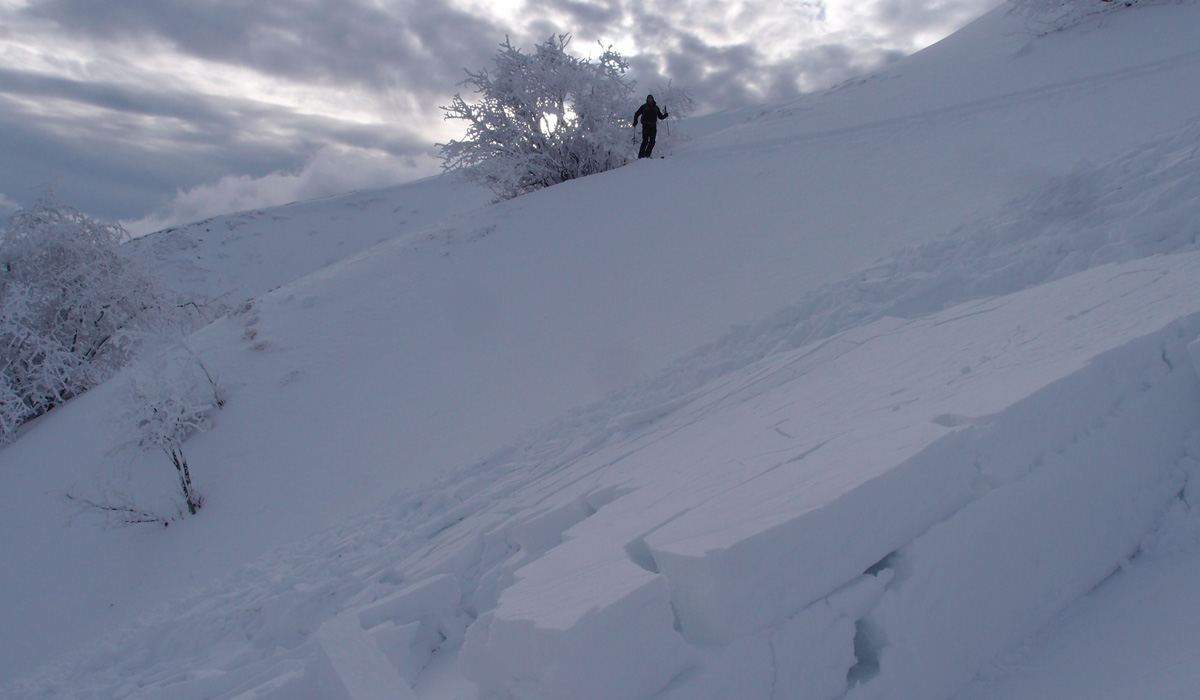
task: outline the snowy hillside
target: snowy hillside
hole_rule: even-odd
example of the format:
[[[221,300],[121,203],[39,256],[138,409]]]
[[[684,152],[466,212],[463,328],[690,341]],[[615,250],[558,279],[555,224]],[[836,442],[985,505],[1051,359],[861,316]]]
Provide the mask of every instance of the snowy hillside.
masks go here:
[[[443,179],[216,219],[143,239],[175,286],[194,295],[216,321],[186,340],[229,397],[211,429],[186,442],[205,509],[167,528],[115,528],[69,504],[66,495],[129,498],[147,508],[171,509],[170,464],[131,445],[123,376],[40,418],[0,454],[0,526],[7,562],[0,575],[0,684],[5,697],[289,700],[398,698],[870,698],[1035,697],[1055,676],[1041,669],[1034,634],[1103,635],[1102,618],[1055,624],[1061,611],[1123,585],[1186,590],[1200,542],[1200,135],[1200,4],[1114,7],[1046,33],[1047,19],[1001,8],[943,42],[863,80],[752,114],[730,127],[674,144],[667,156],[490,206],[486,194]],[[1187,665],[1128,689],[1137,698],[1200,680]]]
[[[491,194],[471,185],[435,178],[384,190],[358,192],[265,210],[249,211],[195,223],[135,240],[133,246],[146,249],[157,262],[168,285],[200,305],[208,317],[219,316],[267,292],[404,233],[448,225],[462,213],[486,205]]]

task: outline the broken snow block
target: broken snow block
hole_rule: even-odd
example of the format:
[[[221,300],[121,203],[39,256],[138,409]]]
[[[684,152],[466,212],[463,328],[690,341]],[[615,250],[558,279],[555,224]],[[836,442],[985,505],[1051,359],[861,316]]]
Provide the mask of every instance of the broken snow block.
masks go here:
[[[460,583],[455,576],[444,574],[430,577],[408,586],[396,593],[363,607],[357,615],[362,627],[368,631],[381,649],[406,679],[413,682],[429,661],[435,651],[448,642],[458,644],[469,621],[461,606],[462,592]]]
[[[886,584],[892,580],[892,572],[885,571],[878,575],[864,575],[836,593],[810,606],[781,624],[770,636],[774,660],[776,693],[772,700],[831,700],[842,697],[859,670],[876,662],[857,644],[860,620],[883,595]]]
[[[512,541],[518,544],[528,559],[536,558],[562,542],[562,533],[572,526],[584,520],[594,512],[583,498],[578,498],[554,508],[536,514],[532,517],[515,525],[511,533]]]
[[[648,548],[661,573],[667,577],[684,638],[694,643],[723,645],[777,623],[846,585],[883,557],[972,500],[973,446],[964,432],[944,436],[902,462],[879,467],[880,475],[845,487],[841,493],[827,488],[835,497],[799,485],[782,469],[740,486],[692,510],[646,537]],[[928,436],[916,435],[915,444]],[[901,445],[893,451],[904,456]]]
[[[865,628],[877,631],[873,646],[878,660],[876,675],[846,694],[848,700],[919,697],[934,700],[951,697],[986,664],[1052,620],[1060,612],[1122,566],[1179,495],[1179,459],[1200,417],[1200,382],[1194,374],[1176,370],[1187,362],[1174,340],[1182,330],[1194,332],[1200,319],[1193,317],[1100,356],[1074,376],[1088,380],[1065,386],[1097,385],[1113,393],[1109,400],[1071,403],[1056,395],[1053,404],[1065,407],[1058,413],[1045,410],[1044,396],[1064,387],[1063,381],[1025,401],[1022,409],[1045,417],[1046,431],[1079,424],[1068,416],[1068,406],[1080,411],[1098,405],[1106,413],[1084,432],[1062,432],[1062,448],[1049,453],[1024,477],[994,489],[900,549],[896,555],[901,579],[867,615]]]
[[[457,578],[447,573],[425,579],[407,587],[396,593],[364,607],[358,615],[363,629],[371,629],[386,621],[399,625],[435,618],[447,638],[454,636],[451,629],[457,626],[454,622],[461,614],[462,589]]]
[[[741,638],[705,658],[703,671],[694,674],[690,672],[659,695],[654,700],[726,700],[733,698],[740,700],[775,700],[775,661],[769,637],[765,632]]]
[[[311,680],[304,665],[293,661],[284,664],[282,669],[275,675],[256,685],[235,695],[228,696],[230,700],[296,700],[305,696],[305,688],[310,684]],[[179,689],[173,689],[174,697],[180,697]]]
[[[859,622],[878,601],[893,576],[893,571],[885,570],[877,575],[864,575],[828,597],[818,601],[773,627],[738,639],[706,660],[703,670],[672,686],[661,700],[725,700],[732,697],[741,700],[834,700],[843,696],[864,666],[872,665],[871,649],[860,648]]]
[[[373,639],[360,624],[357,612],[351,611],[340,614],[324,624],[315,635],[318,647],[318,661],[324,672],[319,674],[319,685],[324,699],[331,700],[403,700],[416,697],[411,688],[383,653]]]
[[[370,634],[382,651],[410,684],[415,684],[417,679],[431,658],[433,653],[444,641],[443,637],[427,625],[417,622],[400,625],[387,621],[369,630]]]
[[[504,592],[497,609],[480,617],[467,631],[459,662],[462,673],[484,691],[524,698],[570,698],[574,700],[639,700],[656,694],[693,662],[691,653],[675,629],[665,578],[642,569],[625,558],[582,570],[543,571],[522,580]]]

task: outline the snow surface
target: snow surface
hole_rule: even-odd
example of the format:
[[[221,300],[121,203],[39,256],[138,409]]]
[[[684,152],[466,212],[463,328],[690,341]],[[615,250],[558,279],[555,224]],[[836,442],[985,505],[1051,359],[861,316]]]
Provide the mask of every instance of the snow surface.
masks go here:
[[[229,396],[212,429],[185,443],[205,509],[166,528],[110,528],[66,497],[128,499],[165,513],[173,509],[169,463],[132,445],[122,376],[36,421],[1,454],[0,683],[5,698],[325,699],[416,698],[963,698],[1086,697],[1168,697],[1198,683],[1193,591],[1200,545],[1200,94],[1195,89],[1200,5],[1125,6],[1055,22],[1005,6],[941,43],[858,82],[733,120],[721,114],[657,158],[500,204],[444,178],[212,220],[141,239],[177,288],[194,295],[213,322],[172,350],[200,357]],[[1155,651],[1169,629],[1173,656]],[[1136,629],[1110,644],[1116,624]]]

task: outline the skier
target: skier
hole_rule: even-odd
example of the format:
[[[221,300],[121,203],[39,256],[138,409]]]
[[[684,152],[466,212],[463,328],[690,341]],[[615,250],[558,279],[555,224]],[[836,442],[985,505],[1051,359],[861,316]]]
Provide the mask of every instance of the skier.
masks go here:
[[[647,95],[645,104],[641,105],[635,113],[632,124],[636,127],[640,116],[642,123],[642,140],[639,152],[638,158],[650,158],[655,143],[658,119],[665,119],[670,115],[663,112],[657,107],[653,95]]]

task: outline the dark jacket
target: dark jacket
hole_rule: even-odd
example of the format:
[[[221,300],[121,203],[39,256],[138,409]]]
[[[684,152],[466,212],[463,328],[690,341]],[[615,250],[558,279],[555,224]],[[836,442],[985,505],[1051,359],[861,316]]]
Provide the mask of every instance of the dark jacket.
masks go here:
[[[644,130],[656,130],[658,120],[668,118],[669,114],[662,112],[656,104],[646,103],[638,108],[633,118],[633,125],[636,126],[640,117]]]

